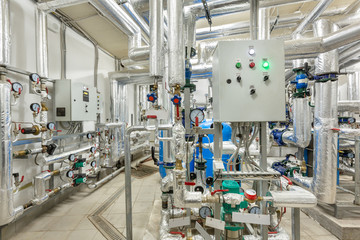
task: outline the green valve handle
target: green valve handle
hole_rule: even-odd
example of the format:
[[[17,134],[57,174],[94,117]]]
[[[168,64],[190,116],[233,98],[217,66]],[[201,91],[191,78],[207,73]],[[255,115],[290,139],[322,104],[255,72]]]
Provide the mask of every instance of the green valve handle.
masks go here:
[[[75,180],[76,185],[77,184],[86,183],[87,179],[85,178],[78,178],[76,179]]]
[[[75,163],[75,168],[85,167],[86,166],[86,162],[79,162]]]

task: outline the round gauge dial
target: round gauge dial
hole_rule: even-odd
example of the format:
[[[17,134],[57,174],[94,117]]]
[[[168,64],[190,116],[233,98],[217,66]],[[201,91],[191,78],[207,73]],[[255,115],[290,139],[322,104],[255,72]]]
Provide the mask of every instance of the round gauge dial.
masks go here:
[[[23,87],[20,83],[16,82],[12,83],[12,90],[17,93],[21,94],[22,90],[23,92]]]
[[[89,133],[86,135],[88,139],[92,139],[92,135],[93,134]]]
[[[258,206],[254,206],[250,208],[249,211],[250,214],[261,214],[260,207]]]
[[[95,153],[96,148],[95,147],[91,147],[90,150],[91,153]]]
[[[68,178],[73,178],[74,176],[74,172],[71,170],[67,172],[66,175]]]
[[[37,103],[33,103],[30,105],[30,109],[34,112],[39,113],[40,112],[40,108],[41,108],[39,104]]]
[[[38,74],[34,73],[32,75],[31,73],[29,77],[32,82],[39,83],[40,79],[40,76]]]
[[[198,122],[200,123],[204,120],[205,116],[204,112],[200,109],[193,109],[190,113],[190,120],[194,123],[196,122],[196,118],[198,118]]]
[[[76,158],[74,154],[70,154],[68,158],[70,160],[68,161],[74,162]]]
[[[247,189],[244,194],[247,199],[251,200],[255,200],[257,198],[257,194],[255,190],[251,189]]]
[[[56,128],[55,123],[51,122],[47,124],[47,128],[50,130],[55,131]]]
[[[210,208],[206,206],[204,206],[199,209],[199,214],[201,218],[206,219],[206,217],[210,217],[212,214],[212,212]]]
[[[90,165],[92,166],[90,167],[94,167],[92,168],[96,167],[96,161],[92,161]]]

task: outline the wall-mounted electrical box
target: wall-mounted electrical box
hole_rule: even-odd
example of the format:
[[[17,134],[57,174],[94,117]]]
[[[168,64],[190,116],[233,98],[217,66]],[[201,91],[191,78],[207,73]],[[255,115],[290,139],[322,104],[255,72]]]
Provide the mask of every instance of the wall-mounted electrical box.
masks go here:
[[[97,93],[96,88],[87,86],[82,83],[70,80],[55,80],[55,121],[96,121],[97,105]]]
[[[219,42],[213,57],[213,99],[214,121],[244,122],[261,121],[285,121],[285,69],[284,46],[283,41],[277,40],[242,40],[240,41],[225,41]]]

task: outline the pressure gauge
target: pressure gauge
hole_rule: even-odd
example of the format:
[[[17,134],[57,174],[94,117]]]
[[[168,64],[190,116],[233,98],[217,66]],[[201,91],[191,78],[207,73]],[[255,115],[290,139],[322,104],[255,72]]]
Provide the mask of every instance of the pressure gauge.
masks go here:
[[[90,150],[91,153],[95,153],[96,149],[95,147],[91,147]]]
[[[258,206],[254,206],[250,208],[249,211],[250,214],[261,214],[260,207]]]
[[[206,219],[206,218],[211,216],[212,214],[212,212],[210,208],[206,206],[204,206],[199,209],[199,214],[201,218]]]
[[[74,176],[74,172],[71,170],[69,170],[66,174],[67,177],[69,178],[73,178]]]
[[[74,154],[70,154],[68,158],[69,161],[74,162],[76,158]]]
[[[33,73],[29,75],[30,81],[34,82],[35,83],[39,83],[40,79],[40,76],[38,74],[34,73]]]
[[[20,83],[16,82],[15,82],[13,83],[12,84],[12,90],[17,93],[20,94],[21,94],[22,90],[23,92],[23,87]]]
[[[91,167],[95,168],[96,166],[96,161],[93,161],[90,163]]]
[[[55,131],[56,128],[55,123],[51,122],[50,121],[47,125],[48,130]]]
[[[30,105],[30,109],[34,112],[39,113],[40,112],[40,108],[41,108],[39,104],[37,103],[33,103]]]
[[[197,122],[200,123],[204,120],[205,116],[204,112],[200,109],[193,109],[190,113],[190,119],[193,123],[197,123],[196,122],[196,118],[198,118],[198,121]]]
[[[93,134],[89,133],[86,135],[88,139],[92,139],[92,135]]]

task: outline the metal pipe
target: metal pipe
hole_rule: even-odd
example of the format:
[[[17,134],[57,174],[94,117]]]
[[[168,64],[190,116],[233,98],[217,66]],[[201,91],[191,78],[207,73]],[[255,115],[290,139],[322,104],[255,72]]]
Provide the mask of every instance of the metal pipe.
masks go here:
[[[183,86],[185,83],[185,58],[183,32],[183,18],[184,20],[183,11],[183,0],[168,0],[168,28],[169,26],[168,35],[168,39],[169,65],[169,86],[174,87],[177,85]]]
[[[13,178],[12,148],[11,131],[11,93],[12,89],[10,84],[6,80],[6,75],[0,75],[0,131],[0,157],[1,165],[0,172],[1,170],[0,179],[0,226],[7,224],[14,220],[17,212],[14,206],[13,186],[12,182]],[[19,214],[23,213],[19,210]],[[4,4],[3,2],[0,3]]]
[[[53,1],[41,2],[43,3],[38,3],[38,8],[43,11],[47,12],[47,13],[55,11],[57,9],[68,7],[88,2],[88,0],[51,0]]]
[[[323,37],[317,37],[305,39],[300,39],[285,41],[285,53],[286,59],[306,58],[310,56],[316,56],[320,53],[327,52],[346,45],[360,40],[360,24],[353,24],[334,32],[329,34]]]
[[[251,0],[249,1],[250,5],[250,37],[253,41],[254,40],[258,39],[258,31],[259,31],[258,27],[259,23],[258,25],[259,4],[259,0]]]
[[[0,65],[9,65],[10,63],[10,24],[9,5],[8,0],[1,0],[0,3]]]
[[[68,155],[74,154],[78,154],[89,151],[93,146],[91,145],[87,145],[87,146],[76,149],[71,151],[65,152],[55,155],[51,155],[47,156],[44,154],[43,154],[37,158],[36,163],[42,166],[60,162],[64,160],[66,158],[70,156]]]
[[[163,76],[163,64],[164,60],[163,56],[164,38],[164,29],[163,0],[150,0],[150,44],[151,42],[150,49],[150,76],[157,77]]]
[[[360,92],[360,72],[355,72],[347,75],[348,77],[348,85],[347,92],[348,100],[360,100],[360,95],[359,90]]]
[[[36,56],[37,64],[36,63],[37,68],[37,72],[41,78],[48,78],[49,76],[48,55],[48,47],[47,26],[47,13],[39,9],[37,9],[36,12],[36,48],[37,52]]]
[[[263,8],[259,10],[259,24],[258,39],[263,40],[271,39],[270,38],[270,9],[266,8]]]
[[[303,20],[298,26],[293,33],[293,36],[296,36],[297,34],[301,34],[306,28],[309,24],[313,23],[326,9],[333,1],[334,0],[321,0],[316,6]]]
[[[102,185],[108,181],[112,179],[123,171],[124,171],[125,167],[121,167],[121,168],[115,171],[99,181],[95,183],[87,185],[89,187],[87,188],[93,189],[98,187]]]
[[[287,191],[270,191],[270,193],[274,207],[303,208],[312,208],[316,206],[317,204],[317,198],[310,192],[300,187],[296,186],[291,186],[289,190]]]
[[[350,112],[354,112],[358,113],[360,109],[360,100],[343,100],[338,102],[338,111],[341,112],[345,112],[349,111]]]
[[[127,128],[125,132],[125,150],[124,148],[125,154],[125,187],[126,209],[126,238],[130,240],[134,239],[133,238],[132,229],[132,211],[131,180],[131,154],[130,137],[131,133],[135,131],[146,131],[147,129],[143,126],[134,126]]]
[[[191,58],[192,51],[195,50],[196,46],[196,24],[197,16],[191,9],[187,8],[185,8],[184,13],[184,34],[186,53],[186,58],[189,59]]]

